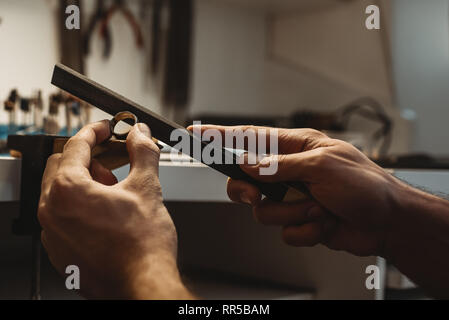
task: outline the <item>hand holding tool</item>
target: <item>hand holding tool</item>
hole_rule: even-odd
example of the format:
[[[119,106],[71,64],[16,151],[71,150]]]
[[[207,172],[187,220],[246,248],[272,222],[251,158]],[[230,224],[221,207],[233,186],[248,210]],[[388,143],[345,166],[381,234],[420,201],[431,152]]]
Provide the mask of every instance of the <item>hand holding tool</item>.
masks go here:
[[[153,135],[161,141],[172,147],[176,147],[178,141],[171,141],[171,135],[174,130],[179,129],[180,134],[190,142],[191,146],[196,145],[200,145],[201,151],[209,145],[181,126],[158,115],[122,96],[102,86],[73,70],[63,65],[59,64],[55,66],[52,81],[53,84],[75,96],[93,105],[110,114],[115,114],[126,111],[130,112],[137,116],[140,121],[146,124],[151,128]],[[268,183],[261,182],[251,177],[241,169],[238,163],[237,155],[230,151],[223,148],[215,148],[213,152],[218,152],[222,155],[222,159],[233,159],[233,164],[213,163],[205,163],[206,165],[230,177],[235,180],[242,180],[252,184],[260,189],[262,194],[275,201],[300,201],[311,197],[306,186],[300,182]],[[202,158],[196,159],[196,155],[193,150],[193,148],[189,148],[190,156],[201,162]]]

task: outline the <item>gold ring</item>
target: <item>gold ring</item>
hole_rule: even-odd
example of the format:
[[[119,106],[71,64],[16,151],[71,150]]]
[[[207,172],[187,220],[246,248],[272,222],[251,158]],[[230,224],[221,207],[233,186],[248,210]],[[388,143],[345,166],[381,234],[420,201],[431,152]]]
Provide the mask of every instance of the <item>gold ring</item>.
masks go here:
[[[125,140],[127,137],[131,129],[127,130],[129,131],[125,133],[117,133],[115,132],[115,128],[119,122],[123,121],[130,125],[131,125],[131,127],[138,123],[138,119],[137,118],[133,113],[126,111],[125,112],[121,112],[116,114],[113,119],[110,120],[110,127],[111,137],[113,136],[119,140]]]

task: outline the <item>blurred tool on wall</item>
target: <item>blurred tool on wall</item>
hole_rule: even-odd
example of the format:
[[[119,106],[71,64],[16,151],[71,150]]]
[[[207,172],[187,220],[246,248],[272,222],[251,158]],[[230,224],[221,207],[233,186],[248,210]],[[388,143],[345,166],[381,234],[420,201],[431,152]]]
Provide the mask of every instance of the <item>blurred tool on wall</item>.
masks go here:
[[[98,27],[101,38],[104,42],[103,53],[103,58],[107,60],[110,56],[113,48],[113,39],[110,26],[111,20],[115,14],[122,14],[131,28],[135,37],[136,44],[136,48],[140,50],[144,47],[144,39],[140,24],[132,12],[127,6],[125,1],[121,0],[114,0],[110,8],[106,8],[104,0],[98,0],[95,11],[90,18],[86,31],[82,36],[83,52],[86,56],[90,54],[90,45],[91,39],[97,27]]]
[[[148,84],[155,90],[163,115],[177,122],[185,123],[189,99],[193,24],[193,0],[157,0],[149,1],[131,2],[123,0],[97,0],[91,13],[83,7],[86,3],[80,0],[62,0],[57,2],[56,18],[57,22],[59,57],[60,62],[86,75],[86,59],[92,52],[92,41],[99,38],[102,43],[102,55],[106,62],[114,50],[120,50],[120,41],[114,41],[113,24],[117,15],[123,17],[126,25],[131,29],[135,42],[135,48],[147,57],[148,75]],[[50,94],[48,113],[44,109],[43,89],[29,97],[21,96],[17,90],[12,90],[4,103],[4,111],[8,113],[8,123],[0,126],[0,141],[6,140],[7,135],[19,132],[30,134],[41,133],[71,135],[82,125],[89,121],[91,112],[90,107],[76,99],[66,97],[59,93]],[[81,30],[68,30],[65,25],[67,15],[65,11],[68,5],[75,5],[80,8]],[[63,119],[64,115],[59,113],[59,106],[65,106],[65,122]],[[0,149],[5,149],[4,142],[0,142]],[[97,32],[101,37],[93,37]]]
[[[30,97],[27,97],[20,95],[17,89],[12,89],[8,97],[4,102],[4,109],[9,115],[9,121],[7,127],[8,128],[7,133],[10,134],[25,130],[28,132],[38,132],[42,127],[42,110],[43,108],[42,93],[40,89]]]
[[[173,0],[155,0],[153,9],[152,40],[151,70],[153,78],[157,83],[160,93],[164,116],[168,117],[176,122],[183,123],[186,119],[186,109],[189,101],[192,43],[193,21],[193,4],[192,0],[179,1]]]
[[[180,1],[174,0],[166,0],[140,1],[139,8],[140,12],[138,18],[124,0],[116,0],[108,2],[101,0],[97,0],[96,7],[93,13],[87,20],[87,26],[81,29],[86,30],[81,36],[83,41],[78,41],[80,34],[70,34],[71,39],[67,38],[67,30],[63,30],[61,34],[61,62],[83,74],[85,58],[91,53],[92,41],[95,33],[99,32],[103,50],[102,54],[105,61],[109,59],[113,50],[119,50],[120,43],[114,41],[111,24],[115,15],[122,14],[133,33],[137,50],[141,50],[143,54],[148,55],[147,66],[149,83],[157,92],[158,98],[162,108],[162,113],[167,117],[177,122],[184,123],[186,119],[186,111],[189,100],[193,22],[193,0],[187,0]],[[75,3],[79,1],[66,1],[61,4],[61,10],[68,2]],[[82,47],[81,51],[77,44],[73,47],[74,41]]]
[[[18,100],[18,96],[17,89],[12,89],[7,99],[4,103],[4,110],[9,114],[8,133],[13,132],[16,128],[16,105]]]

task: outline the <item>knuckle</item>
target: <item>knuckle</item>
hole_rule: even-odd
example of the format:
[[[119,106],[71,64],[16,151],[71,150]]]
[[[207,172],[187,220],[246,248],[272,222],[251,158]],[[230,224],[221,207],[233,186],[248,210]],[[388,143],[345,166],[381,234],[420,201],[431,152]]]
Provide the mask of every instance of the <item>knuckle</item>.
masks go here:
[[[329,139],[325,134],[320,131],[313,129],[293,129],[291,132],[292,138],[293,136],[292,140],[295,139],[299,139],[296,137],[300,137],[299,140],[301,143],[301,151],[310,150],[315,148],[323,144],[324,139]]]
[[[57,153],[52,155],[48,158],[47,163],[49,163],[58,162],[60,159],[62,155],[61,153]]]
[[[281,154],[276,156],[276,160],[277,170],[275,174],[280,172],[284,172],[288,171],[288,168],[289,160],[288,156],[284,154]]]
[[[342,154],[343,155],[351,156],[352,155],[360,155],[361,153],[362,152],[353,145],[347,142],[338,140],[333,140],[336,141],[334,144],[336,147],[336,151]]]
[[[318,130],[314,129],[308,129],[308,130],[307,134],[308,133],[310,137],[314,137],[319,138],[327,137],[324,133]]]
[[[142,201],[141,197],[133,192],[126,192],[121,200],[122,201],[122,205],[127,208],[126,212],[132,214],[139,211],[142,202],[147,203],[144,201]]]
[[[327,138],[327,135],[320,131],[315,129],[297,129],[295,133],[304,137],[310,140],[318,139],[323,138]]]
[[[72,139],[75,141],[88,141],[94,143],[96,139],[96,135],[95,128],[96,128],[103,123],[103,121],[101,122],[96,122],[85,125]]]
[[[243,132],[250,130],[254,131],[256,130],[256,126],[252,125],[246,125],[241,128]]]
[[[37,216],[39,222],[42,227],[43,227],[47,226],[48,222],[48,216],[47,207],[45,203],[44,202],[40,202],[38,209]]]
[[[77,136],[73,136],[75,137],[70,138],[64,146],[64,151],[68,149],[69,148],[74,147],[72,146],[78,144],[78,142],[82,139]]]
[[[335,139],[329,139],[330,144],[337,147],[341,150],[351,149],[356,148],[353,145],[347,142],[341,140]]]
[[[134,149],[139,153],[151,154],[155,157],[159,158],[160,156],[160,150],[152,140],[146,139],[137,139],[134,143]]]
[[[280,166],[285,165],[288,161],[288,155],[284,154],[280,154],[275,156],[275,160],[278,164]]]
[[[332,159],[333,158],[331,153],[328,148],[322,148],[318,150],[317,151],[315,155],[311,160],[311,164],[312,166],[317,168],[324,169],[331,165]]]
[[[74,182],[68,175],[59,173],[56,177],[55,177],[51,186],[50,192],[49,196],[50,200],[61,199],[66,199],[72,195],[74,191],[75,184]]]

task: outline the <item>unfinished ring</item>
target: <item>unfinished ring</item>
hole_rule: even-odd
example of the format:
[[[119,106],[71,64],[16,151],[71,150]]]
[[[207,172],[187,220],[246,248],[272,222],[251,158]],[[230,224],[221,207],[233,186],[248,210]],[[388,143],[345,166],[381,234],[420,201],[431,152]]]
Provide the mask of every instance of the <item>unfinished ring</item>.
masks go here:
[[[123,121],[132,126],[133,126],[138,123],[138,119],[133,113],[126,111],[125,112],[121,112],[116,114],[113,119],[110,120],[110,126],[111,138],[113,135],[116,139],[121,140],[125,140],[127,137],[131,129],[127,131],[129,132],[123,133],[116,133],[115,130],[116,127],[119,122]]]

